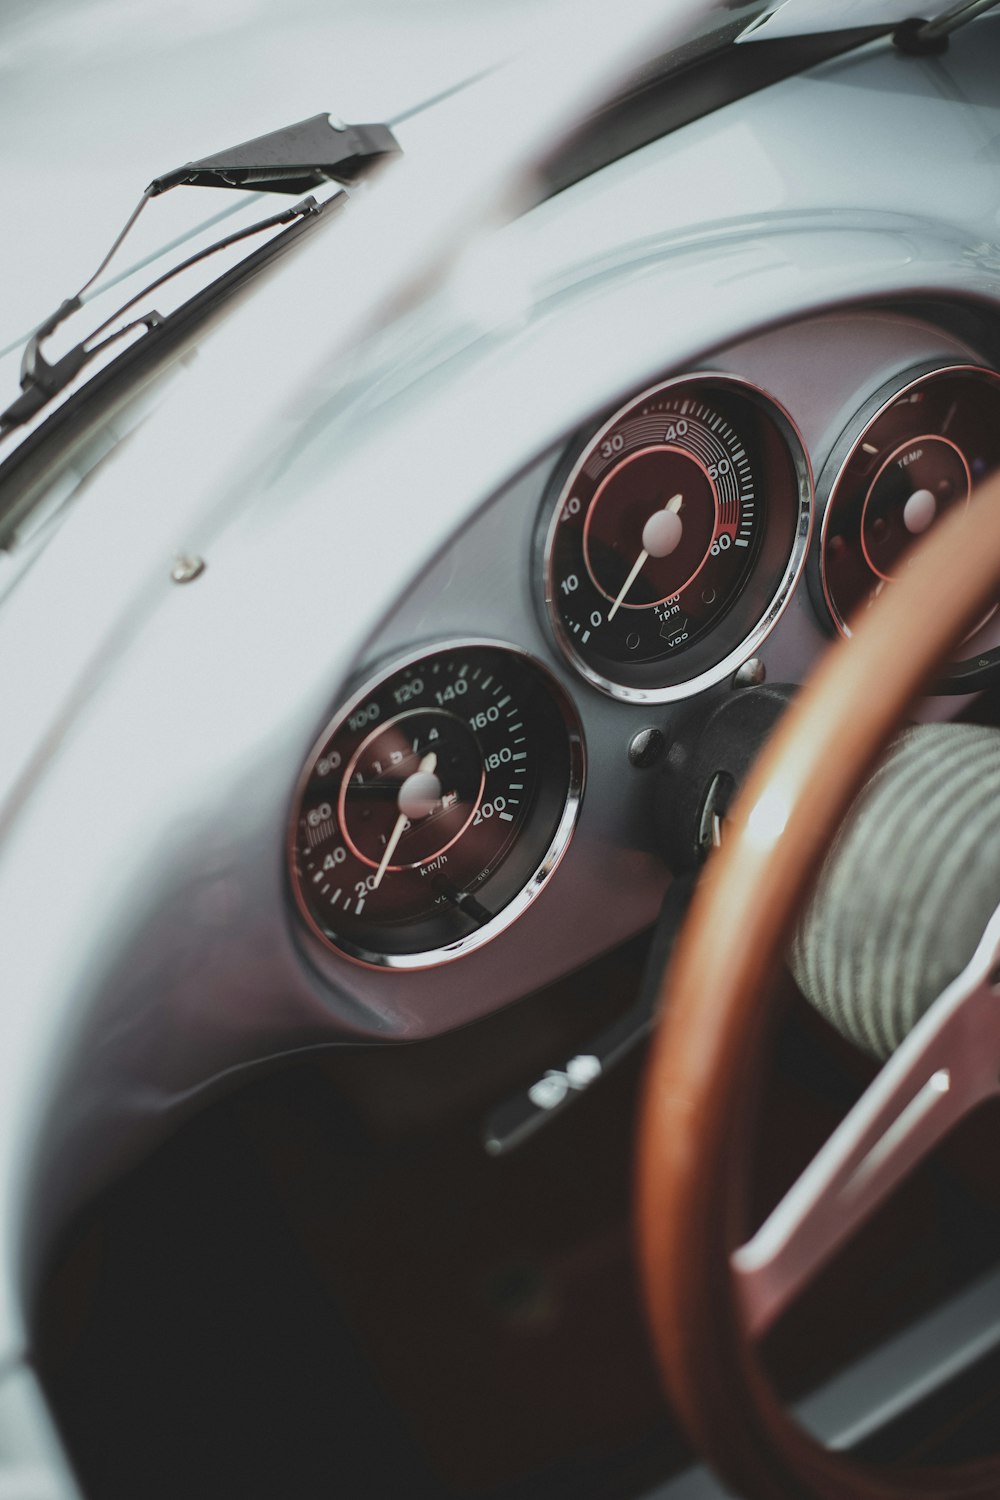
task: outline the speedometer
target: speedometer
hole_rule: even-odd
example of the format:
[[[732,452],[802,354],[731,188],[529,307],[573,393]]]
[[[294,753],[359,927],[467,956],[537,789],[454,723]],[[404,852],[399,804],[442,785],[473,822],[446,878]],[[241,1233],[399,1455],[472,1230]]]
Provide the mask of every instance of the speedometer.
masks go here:
[[[579,724],[562,689],[542,666],[516,649],[482,642],[448,646],[403,662],[362,687],[327,728],[308,761],[297,793],[290,839],[291,880],[299,911],[323,944],[363,963],[388,967],[425,967],[453,958],[496,935],[537,895],[568,845],[583,789],[583,751]]]
[[[545,603],[558,643],[575,666],[596,686],[616,697],[661,702],[690,694],[718,680],[754,650],[778,617],[802,566],[810,527],[811,485],[807,458],[786,414],[752,386],[727,376],[706,375],[665,382],[637,396],[574,449],[546,507],[543,558]]]

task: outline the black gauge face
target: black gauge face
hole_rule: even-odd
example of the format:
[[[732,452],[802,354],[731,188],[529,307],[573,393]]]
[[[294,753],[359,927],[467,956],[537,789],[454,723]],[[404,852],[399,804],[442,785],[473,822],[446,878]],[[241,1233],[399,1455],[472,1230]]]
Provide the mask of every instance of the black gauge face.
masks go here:
[[[544,669],[519,652],[494,645],[474,644],[443,649],[402,665],[362,691],[333,722],[311,758],[296,798],[291,853],[293,889],[301,912],[322,942],[364,963],[400,967],[428,966],[455,956],[494,935],[530,902],[557,862],[570,837],[582,790],[582,751],[579,728],[562,691]]]
[[[706,376],[664,383],[633,400],[578,449],[569,474],[559,482],[548,520],[544,549],[545,594],[549,614],[562,649],[590,681],[616,697],[653,700],[680,697],[717,679],[752,651],[775,620],[801,566],[808,532],[811,494],[806,460],[784,413],[750,387],[725,377]]]
[[[849,636],[851,621],[906,569],[912,544],[952,509],[966,504],[975,484],[1000,466],[1000,377],[988,370],[965,367],[935,371],[917,378],[889,396],[880,395],[841,440],[820,489],[829,491],[823,520],[820,565],[823,598],[835,626]]]

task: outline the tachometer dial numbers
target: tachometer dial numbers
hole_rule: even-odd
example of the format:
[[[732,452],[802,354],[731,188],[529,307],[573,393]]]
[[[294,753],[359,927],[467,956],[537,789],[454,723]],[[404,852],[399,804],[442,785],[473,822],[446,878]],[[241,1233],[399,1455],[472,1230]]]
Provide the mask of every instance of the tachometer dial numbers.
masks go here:
[[[844,635],[851,635],[851,624],[906,567],[910,547],[947,512],[968,502],[973,485],[1000,466],[1000,377],[988,369],[966,366],[931,370],[878,393],[844,433],[823,473],[819,489],[824,509],[818,565],[818,594],[834,626]]]
[[[667,446],[635,452],[616,466],[600,485],[590,505],[584,528],[584,555],[588,573],[595,586],[612,604],[609,621],[620,608],[639,610],[663,603],[689,585],[705,564],[717,535],[718,497],[705,469],[681,450]]]
[[[801,566],[810,517],[811,489],[806,458],[784,414],[752,388],[722,375],[665,382],[635,399],[578,448],[546,509],[543,560],[545,599],[557,640],[567,656],[590,681],[615,697],[652,701],[681,697],[717,680],[751,650],[773,624]]]
[[[544,669],[516,650],[485,644],[448,647],[401,665],[363,690],[334,721],[315,750],[300,783],[291,838],[292,885],[298,906],[314,934],[328,946],[364,963],[392,967],[421,967],[444,961],[494,936],[534,898],[568,844],[582,792],[582,743],[578,724],[566,697]]]

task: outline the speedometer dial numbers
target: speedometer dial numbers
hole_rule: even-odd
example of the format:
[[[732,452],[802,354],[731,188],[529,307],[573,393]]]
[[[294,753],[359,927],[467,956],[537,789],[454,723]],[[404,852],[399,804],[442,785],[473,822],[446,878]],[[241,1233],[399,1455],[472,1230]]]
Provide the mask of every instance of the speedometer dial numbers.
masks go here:
[[[484,643],[451,646],[405,663],[362,690],[333,722],[310,758],[297,794],[290,853],[293,890],[300,910],[315,935],[326,945],[366,964],[390,967],[424,967],[455,957],[498,933],[534,898],[562,855],[572,831],[582,792],[582,744],[578,723],[563,692],[543,668],[519,651]]]
[[[358,859],[378,872],[377,888],[387,872],[419,868],[441,857],[464,832],[480,807],[486,779],[479,743],[465,722],[456,715],[437,710],[406,711],[373,731],[360,745],[350,761],[342,781],[338,803],[339,822],[346,844]]]
[[[546,511],[543,562],[546,605],[558,642],[571,661],[595,685],[617,698],[652,701],[682,697],[719,679],[753,649],[774,622],[801,567],[809,525],[811,489],[806,458],[786,416],[755,389],[725,376],[705,376],[667,382],[635,398],[575,451]]]

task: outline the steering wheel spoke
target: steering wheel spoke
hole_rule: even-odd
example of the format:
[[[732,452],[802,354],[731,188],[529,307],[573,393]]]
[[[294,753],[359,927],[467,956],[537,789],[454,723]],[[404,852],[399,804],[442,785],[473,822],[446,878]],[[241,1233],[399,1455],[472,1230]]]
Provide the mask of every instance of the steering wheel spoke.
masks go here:
[[[771,1214],[749,1240],[731,1254],[746,1327],[754,1337],[761,1337],[830,1259],[965,1116],[1000,1089],[1000,997],[992,981],[1000,953],[1000,909],[991,920],[971,961],[934,1003]]]

